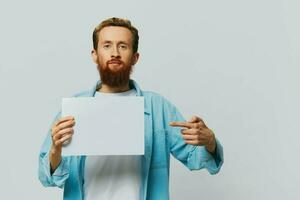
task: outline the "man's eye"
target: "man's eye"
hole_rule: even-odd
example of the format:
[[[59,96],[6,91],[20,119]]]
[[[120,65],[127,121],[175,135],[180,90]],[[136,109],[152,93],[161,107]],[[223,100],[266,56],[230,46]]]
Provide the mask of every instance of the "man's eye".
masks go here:
[[[123,49],[127,49],[127,46],[125,45],[120,45],[120,48]]]
[[[109,44],[105,44],[104,46],[103,44],[103,48],[107,49],[108,48],[111,46]]]

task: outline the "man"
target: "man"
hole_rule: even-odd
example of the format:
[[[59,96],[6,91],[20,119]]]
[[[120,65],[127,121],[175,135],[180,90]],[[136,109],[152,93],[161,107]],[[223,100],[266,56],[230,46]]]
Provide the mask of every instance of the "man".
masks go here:
[[[58,113],[42,147],[39,158],[39,179],[44,186],[56,186],[64,189],[64,199],[76,200],[83,199],[128,199],[132,200],[143,199],[151,200],[164,199],[169,199],[169,175],[170,153],[191,170],[206,168],[212,174],[218,173],[223,163],[223,152],[222,147],[211,130],[205,124],[203,120],[196,116],[186,122],[174,105],[158,94],[141,90],[135,81],[129,79],[132,71],[132,66],[136,64],[139,58],[138,47],[139,38],[137,29],[131,25],[130,21],[118,18],[111,18],[104,21],[96,27],[93,33],[93,44],[92,57],[98,68],[101,79],[92,90],[75,95],[75,97],[93,97],[109,95],[120,96],[144,96],[145,142],[145,155],[141,156],[61,156],[62,144],[71,139],[74,133],[73,128],[76,119],[71,116],[63,117]]]

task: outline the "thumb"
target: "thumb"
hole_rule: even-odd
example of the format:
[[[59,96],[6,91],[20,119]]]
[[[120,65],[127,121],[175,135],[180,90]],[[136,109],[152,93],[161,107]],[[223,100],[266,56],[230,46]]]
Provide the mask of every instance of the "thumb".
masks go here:
[[[198,116],[194,116],[189,119],[191,120],[188,120],[188,122],[193,123],[199,122],[201,120]]]

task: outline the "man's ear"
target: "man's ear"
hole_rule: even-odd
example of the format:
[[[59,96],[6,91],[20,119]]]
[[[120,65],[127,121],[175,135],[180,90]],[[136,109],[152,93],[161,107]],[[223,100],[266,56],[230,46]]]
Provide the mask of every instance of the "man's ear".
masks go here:
[[[97,64],[98,57],[97,52],[94,48],[91,52],[91,54],[93,61]]]
[[[137,51],[135,54],[134,52],[132,63],[132,65],[135,65],[136,64],[138,60],[140,55],[139,54]]]

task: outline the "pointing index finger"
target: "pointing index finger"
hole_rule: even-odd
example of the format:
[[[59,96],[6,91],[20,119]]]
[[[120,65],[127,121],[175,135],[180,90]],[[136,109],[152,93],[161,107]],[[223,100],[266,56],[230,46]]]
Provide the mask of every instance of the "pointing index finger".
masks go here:
[[[182,127],[189,128],[193,128],[192,124],[188,122],[184,122],[177,121],[173,122],[170,122],[169,125],[175,127]]]

